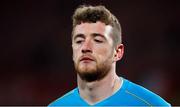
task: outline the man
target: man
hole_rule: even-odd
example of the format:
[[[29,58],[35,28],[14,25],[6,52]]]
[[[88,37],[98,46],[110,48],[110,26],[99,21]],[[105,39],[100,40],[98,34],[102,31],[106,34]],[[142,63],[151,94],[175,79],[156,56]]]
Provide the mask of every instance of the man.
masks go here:
[[[72,39],[73,59],[75,67],[77,74],[77,81],[78,87],[66,94],[62,97],[51,103],[49,106],[87,106],[91,105],[96,106],[170,106],[170,104],[168,103],[159,96],[148,90],[125,79],[117,76],[116,71],[116,62],[122,58],[124,51],[124,45],[122,44],[121,29],[119,22],[115,16],[108,10],[103,6],[81,6],[77,8],[73,16],[73,24]]]

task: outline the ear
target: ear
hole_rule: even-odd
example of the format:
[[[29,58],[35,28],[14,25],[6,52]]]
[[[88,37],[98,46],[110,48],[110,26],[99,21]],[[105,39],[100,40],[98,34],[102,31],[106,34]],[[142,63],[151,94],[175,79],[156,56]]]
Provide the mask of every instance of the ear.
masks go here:
[[[118,44],[116,48],[115,48],[114,61],[114,62],[118,62],[117,61],[122,59],[124,52],[124,45],[123,44],[119,44],[119,46]]]

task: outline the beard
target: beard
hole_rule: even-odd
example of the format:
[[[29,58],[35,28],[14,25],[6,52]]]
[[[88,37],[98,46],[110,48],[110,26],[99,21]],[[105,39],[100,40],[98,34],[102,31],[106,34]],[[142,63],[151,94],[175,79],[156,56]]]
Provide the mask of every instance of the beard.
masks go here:
[[[112,65],[112,61],[108,59],[110,59],[112,58],[107,58],[107,60],[106,60],[103,62],[98,64],[97,62],[95,66],[94,64],[94,67],[90,68],[92,67],[88,67],[88,65],[86,66],[80,67],[80,63],[78,63],[76,64],[75,62],[75,69],[77,73],[80,77],[82,80],[89,82],[98,81],[102,79],[108,74],[110,70]]]

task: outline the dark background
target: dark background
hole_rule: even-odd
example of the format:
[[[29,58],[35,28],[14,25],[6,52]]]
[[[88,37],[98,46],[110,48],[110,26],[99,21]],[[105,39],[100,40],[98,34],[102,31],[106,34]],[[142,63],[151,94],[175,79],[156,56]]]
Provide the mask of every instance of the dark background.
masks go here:
[[[179,75],[180,65],[179,61],[180,59],[179,55],[180,53],[179,48],[180,44],[178,39],[180,34],[180,6],[177,0],[5,0],[0,2],[0,105],[47,105],[54,100],[61,96],[65,93],[76,87],[76,76],[74,69],[72,58],[71,41],[72,22],[71,17],[75,8],[81,4],[104,4],[111,12],[117,16],[121,24],[123,32],[123,42],[125,46],[125,54],[122,60],[117,63],[117,73],[121,76],[145,87],[160,95],[166,100],[173,105],[180,105],[180,98]]]

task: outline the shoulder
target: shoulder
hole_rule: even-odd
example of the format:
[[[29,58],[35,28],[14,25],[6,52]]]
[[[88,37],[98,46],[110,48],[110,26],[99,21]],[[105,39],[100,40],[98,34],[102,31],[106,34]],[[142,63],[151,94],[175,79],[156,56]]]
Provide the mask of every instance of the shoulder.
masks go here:
[[[147,89],[141,86],[129,81],[125,79],[124,79],[126,83],[127,87],[126,86],[125,92],[127,95],[132,97],[137,100],[142,102],[150,106],[170,106],[170,104],[168,103],[162,98],[158,95]]]
[[[61,106],[66,105],[72,103],[72,100],[76,97],[77,91],[76,93],[77,89],[78,88],[76,88],[72,90],[61,97],[57,99],[48,105],[48,107],[56,106],[60,106],[61,104]]]

